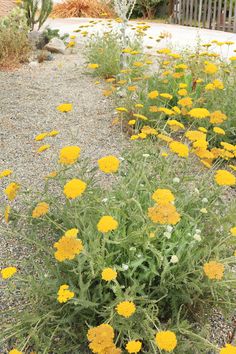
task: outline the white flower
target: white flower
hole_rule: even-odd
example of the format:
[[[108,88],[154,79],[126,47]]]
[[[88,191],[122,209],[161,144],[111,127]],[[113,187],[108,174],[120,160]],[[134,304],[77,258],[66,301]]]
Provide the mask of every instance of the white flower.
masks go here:
[[[104,198],[103,200],[102,198],[102,202],[106,203],[108,200],[108,198]]]
[[[149,157],[150,155],[148,154],[144,154],[141,156],[145,157]]]
[[[171,233],[169,232],[164,232],[164,236],[168,239],[172,238],[171,237]]]
[[[194,192],[199,195],[200,193],[198,189],[196,188],[195,187]]]
[[[176,177],[174,178],[173,179],[173,183],[180,183],[180,178]]]
[[[140,258],[142,257],[142,254],[138,254],[137,257]]]
[[[171,256],[170,262],[174,264],[177,263],[178,263],[179,259],[176,255],[172,255],[172,258]]]
[[[196,229],[196,233],[199,234],[201,234],[201,230],[200,229]]]
[[[208,203],[208,199],[207,198],[203,198],[202,201],[202,203],[206,203],[204,204]]]
[[[124,270],[128,270],[129,268],[130,267],[126,264],[122,264],[123,271]]]
[[[171,225],[168,225],[167,224],[166,229],[168,232],[172,232],[173,228]]]
[[[199,211],[204,214],[208,213],[207,209],[205,208],[203,208]]]
[[[200,242],[202,239],[200,234],[196,233],[193,237],[196,241]]]

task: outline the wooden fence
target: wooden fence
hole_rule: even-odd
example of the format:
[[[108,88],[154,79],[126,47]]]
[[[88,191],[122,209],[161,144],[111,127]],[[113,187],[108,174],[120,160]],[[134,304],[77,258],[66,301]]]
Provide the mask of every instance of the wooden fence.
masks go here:
[[[236,0],[175,0],[173,5],[173,22],[177,24],[189,26],[213,29],[232,32],[236,32]]]

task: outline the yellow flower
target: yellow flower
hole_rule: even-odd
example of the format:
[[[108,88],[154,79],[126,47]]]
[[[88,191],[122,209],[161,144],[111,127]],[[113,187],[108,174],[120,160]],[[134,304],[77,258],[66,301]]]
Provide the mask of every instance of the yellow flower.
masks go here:
[[[153,193],[152,198],[153,200],[160,205],[163,205],[168,204],[173,201],[175,200],[175,198],[171,191],[168,189],[158,189]]]
[[[71,111],[73,107],[73,105],[68,103],[63,103],[65,104],[62,104],[58,106],[57,105],[57,110],[61,112],[66,112],[66,113]]]
[[[146,135],[157,135],[158,133],[156,129],[154,128],[149,127],[151,126],[143,126],[143,128],[141,130],[142,133]]]
[[[220,111],[215,111],[210,114],[210,123],[215,124],[220,124],[224,122],[226,119],[227,121],[227,116],[223,113]]]
[[[181,130],[185,128],[184,125],[176,120],[168,120],[167,123],[168,127],[169,125],[170,127],[173,131],[176,131]]]
[[[143,104],[137,103],[139,104],[135,104],[135,108],[143,108],[145,106]]]
[[[223,135],[225,135],[226,134],[224,130],[223,129],[218,127],[214,127],[213,130],[216,134]]]
[[[75,163],[78,159],[80,155],[80,148],[77,146],[67,146],[63,148],[60,151],[59,159],[59,163],[66,165],[71,165]]]
[[[6,177],[10,176],[13,172],[13,171],[9,169],[5,169],[7,170],[2,170],[4,171],[0,172],[0,179],[4,177]]]
[[[173,142],[170,142],[169,146],[172,152],[176,153],[179,157],[188,157],[189,153],[189,151],[188,146],[180,142],[176,141],[171,141]]]
[[[185,98],[180,99],[178,102],[179,105],[183,107],[191,107],[193,103],[192,100],[193,99],[189,97],[185,97]]]
[[[167,115],[173,115],[176,113],[172,111],[172,110],[165,107],[159,107],[158,110],[158,112],[161,112]]]
[[[21,351],[16,350],[18,349],[14,349],[10,350],[8,354],[23,354],[23,352]],[[21,1],[20,2],[21,4]]]
[[[177,211],[174,205],[173,205],[169,203],[168,204],[164,204],[160,205],[156,204],[155,206],[148,209],[148,217],[155,223],[167,225],[173,225],[177,224],[180,220],[180,215]]]
[[[189,131],[185,133],[185,135],[189,140],[194,141],[201,140],[205,140],[206,138],[206,134],[200,131]]]
[[[188,85],[185,83],[180,83],[179,86],[180,89],[186,89]]]
[[[115,109],[119,112],[128,112],[128,110],[124,107],[118,107]]]
[[[38,218],[48,213],[49,209],[49,205],[45,202],[42,202],[38,203],[36,207],[34,209],[32,213],[32,217],[34,218]]]
[[[100,67],[100,65],[95,63],[90,63],[89,65],[88,63],[88,68],[91,69],[96,69]]]
[[[236,354],[236,347],[230,344],[226,344],[225,347],[220,350],[220,354]]]
[[[47,145],[42,145],[42,146],[38,148],[37,153],[41,153],[41,152],[45,151],[50,148],[50,144],[45,144]]]
[[[236,225],[234,228],[233,226],[230,230],[230,231],[232,235],[232,236],[236,236]]]
[[[170,54],[171,52],[172,51],[168,48],[164,48],[157,50],[157,53],[162,54]]]
[[[61,285],[58,291],[57,295],[58,295],[57,299],[59,303],[65,303],[74,297],[74,292],[69,290],[69,286],[65,284],[63,285]]]
[[[210,116],[210,112],[207,109],[203,108],[195,108],[191,110],[190,110],[188,114],[192,117],[194,118],[201,119],[206,118]]]
[[[224,90],[222,89],[224,89],[224,85],[223,82],[217,79],[215,79],[212,84],[213,84],[216,89]]]
[[[136,121],[137,120],[129,120],[128,123],[128,125],[135,125]]]
[[[47,134],[49,138],[50,137],[54,137],[58,135],[59,133],[59,131],[55,130],[53,130]]]
[[[177,339],[175,333],[171,331],[161,331],[157,333],[155,339],[156,344],[159,348],[160,349],[169,352],[173,351],[176,348],[177,344]]]
[[[54,255],[56,259],[60,262],[67,260],[72,260],[83,251],[83,245],[81,240],[76,238],[78,230],[76,229],[71,229],[73,230],[77,230],[77,232],[73,232],[70,230],[68,230],[72,232],[67,233],[58,240],[58,242],[54,243],[53,247],[57,249],[57,250]]]
[[[133,354],[131,353],[136,353],[140,352],[140,351],[142,347],[142,342],[138,341],[129,341],[126,345],[126,350],[129,352],[127,353]]]
[[[17,192],[20,188],[20,185],[14,182],[13,182],[9,184],[6,188],[4,192],[6,196],[7,196],[10,201],[14,200],[16,197]]]
[[[1,269],[0,274],[1,272],[1,276],[4,280],[5,279],[11,278],[17,271],[17,268],[15,267],[9,267]]]
[[[158,136],[157,137],[162,140],[168,143],[172,142],[174,140],[172,138],[164,134],[158,134]]]
[[[90,350],[94,353],[105,354],[119,354],[119,352],[116,353],[114,350],[115,348],[113,341],[114,337],[114,331],[112,327],[110,325],[106,324],[101,324],[101,325],[89,329],[87,335],[87,337],[90,342],[89,346]]]
[[[171,100],[173,97],[171,94],[167,93],[161,93],[160,96],[167,99]]]
[[[117,275],[117,273],[114,269],[110,268],[105,268],[104,270],[103,268],[102,275],[102,279],[106,281],[110,281],[116,279]]]
[[[231,61],[236,61],[236,56],[233,56],[228,59]]]
[[[140,114],[134,113],[133,115],[134,117],[145,121],[149,119],[145,116]]]
[[[204,71],[206,74],[210,74],[210,75],[214,74],[218,71],[218,67],[213,63],[207,62],[205,65]]]
[[[181,89],[178,91],[178,95],[181,96],[187,96],[188,92],[186,89]]]
[[[87,186],[87,184],[79,179],[73,179],[71,180],[65,184],[64,189],[64,193],[66,197],[70,199],[74,199],[81,195],[85,190]]]
[[[110,155],[112,156],[106,156],[98,160],[98,165],[100,170],[105,173],[109,174],[117,172],[119,168],[120,162],[117,157]]]
[[[37,141],[41,141],[47,137],[48,135],[47,131],[46,133],[45,131],[44,133],[42,133],[36,136],[34,140]]]
[[[4,212],[4,218],[6,223],[10,222],[9,221],[10,212],[11,208],[10,205],[7,205]]]
[[[215,86],[212,84],[214,83],[210,83],[206,85],[205,88],[206,91],[214,91],[215,90]]]
[[[99,221],[97,225],[98,232],[99,231],[103,233],[106,233],[117,229],[118,227],[118,222],[111,216],[103,216]]]
[[[135,312],[136,311],[136,307],[134,303],[130,301],[123,301],[117,305],[116,310],[119,315],[124,317],[127,318],[131,317]]]
[[[226,170],[217,170],[215,176],[215,180],[218,185],[227,186],[235,185],[236,183],[236,179],[234,175]]]
[[[132,92],[136,91],[138,87],[136,86],[129,86],[128,89],[131,93]]]
[[[148,98],[152,99],[156,99],[159,95],[158,91],[156,90],[154,91],[150,91],[152,92],[148,93]]]
[[[203,268],[206,275],[210,280],[221,280],[223,277],[224,269],[224,265],[215,261],[211,261],[209,262],[204,264]]]

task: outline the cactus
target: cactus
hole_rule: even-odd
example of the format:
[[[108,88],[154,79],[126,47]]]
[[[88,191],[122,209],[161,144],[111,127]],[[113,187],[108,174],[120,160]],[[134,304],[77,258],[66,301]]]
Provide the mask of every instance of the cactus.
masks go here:
[[[38,29],[40,29],[43,24],[46,20],[52,10],[53,4],[52,0],[41,0],[39,3],[39,0],[23,0],[23,1],[22,5],[26,13],[27,19],[28,24],[32,32],[32,29],[33,31],[35,25],[38,24]],[[38,5],[40,4],[41,6]]]

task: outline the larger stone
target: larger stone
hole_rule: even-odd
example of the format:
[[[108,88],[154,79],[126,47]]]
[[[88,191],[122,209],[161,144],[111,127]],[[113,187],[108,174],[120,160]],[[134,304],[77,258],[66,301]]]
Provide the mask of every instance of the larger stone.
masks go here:
[[[29,32],[28,37],[31,45],[34,50],[37,49],[42,49],[45,45],[47,42],[43,33],[38,31],[31,31],[33,32]]]
[[[65,51],[66,47],[64,43],[61,39],[54,37],[56,38],[52,38],[49,43],[44,46],[44,49],[49,51],[53,53],[58,53],[65,54]]]

